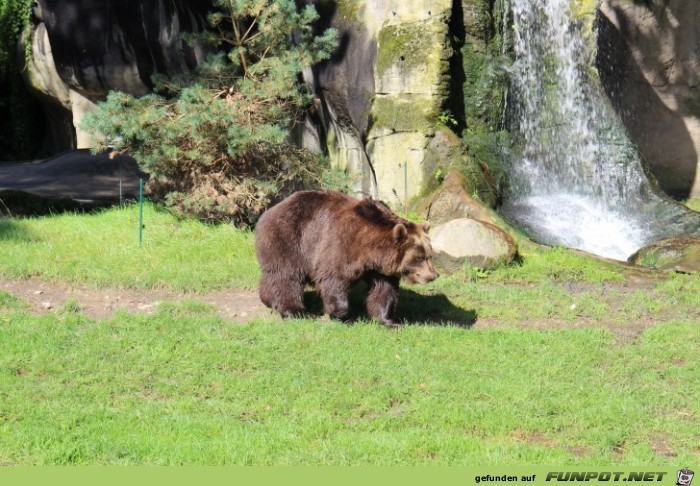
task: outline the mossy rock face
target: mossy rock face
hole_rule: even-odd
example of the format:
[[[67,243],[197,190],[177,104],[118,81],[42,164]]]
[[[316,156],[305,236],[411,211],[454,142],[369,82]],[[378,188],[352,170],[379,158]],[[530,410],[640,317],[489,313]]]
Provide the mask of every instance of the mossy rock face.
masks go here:
[[[589,46],[594,50],[594,45],[595,41],[594,36],[594,24],[598,7],[598,0],[573,0],[571,3],[571,9],[573,18],[581,25],[583,36]]]
[[[379,51],[377,62],[377,70],[380,75],[388,69],[400,61],[403,68],[408,69],[421,65],[428,48],[427,43],[430,40],[426,38],[426,27],[423,23],[406,25],[402,24],[394,25],[389,25],[381,30],[378,37]]]
[[[341,23],[355,23],[361,20],[361,13],[364,6],[365,2],[361,0],[338,0],[335,4],[336,9],[335,16],[335,21]]]
[[[379,31],[377,41],[377,62],[376,66],[377,88],[378,93],[412,93],[429,95],[438,94],[445,96],[448,94],[449,78],[449,61],[451,50],[448,41],[448,27],[443,18],[437,16],[418,22],[407,24],[387,25]]]
[[[414,9],[409,8],[414,4],[394,2],[367,4],[368,10],[378,10],[384,20],[377,32],[377,54],[375,74],[375,95],[370,112],[366,149],[376,177],[379,196],[395,208],[406,209],[409,201],[423,191],[430,171],[425,169],[430,155],[429,146],[436,132],[440,114],[450,89],[450,59],[452,52],[449,35],[449,21],[451,2],[445,0],[417,1]]]
[[[480,40],[485,46],[485,41],[489,40],[490,33],[493,29],[493,17],[492,12],[495,2],[492,0],[462,0],[461,5],[464,21],[464,25],[466,36],[471,38]]]
[[[427,147],[423,168],[425,179],[424,194],[447,191],[454,193],[461,192],[470,196],[478,193],[480,202],[492,206],[495,201],[493,196],[496,190],[492,183],[490,176],[467,149],[462,140],[453,132],[443,127],[437,130]]]
[[[378,188],[378,197],[395,209],[407,210],[409,203],[419,192],[424,182],[424,176],[422,167],[429,138],[423,133],[411,131],[391,133],[374,139],[369,140],[366,147],[367,153],[372,161]]]
[[[460,51],[464,74],[464,89],[466,125],[469,130],[495,130],[500,122],[506,85],[504,66],[507,64],[502,51],[502,16],[503,1],[463,0],[462,4],[464,19],[465,39]]]
[[[488,184],[479,185],[475,189],[481,200],[492,206],[496,204],[499,199],[505,175],[504,160],[507,155],[505,151],[510,148],[510,141],[502,126],[502,120],[507,84],[505,68],[510,62],[503,50],[503,11],[507,6],[504,0],[461,0],[464,19],[464,42],[460,49],[461,62],[464,75],[463,89],[464,121],[465,129],[462,134],[468,152],[473,162],[461,171],[470,178],[468,172],[474,172],[471,167],[476,166],[477,170],[487,178]]]
[[[432,97],[407,94],[401,94],[390,96],[376,96],[371,109],[371,124],[369,138],[401,132],[419,132],[427,136],[433,136],[440,108]]]
[[[640,249],[629,258],[628,262],[639,266],[667,271],[675,271],[683,273],[700,273],[700,238],[685,236],[662,239],[652,243]]]

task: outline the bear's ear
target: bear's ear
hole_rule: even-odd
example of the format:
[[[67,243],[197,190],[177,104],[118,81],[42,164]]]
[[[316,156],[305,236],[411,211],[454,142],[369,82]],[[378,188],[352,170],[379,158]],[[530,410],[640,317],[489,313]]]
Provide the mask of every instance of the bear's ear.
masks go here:
[[[430,228],[430,223],[428,221],[424,221],[426,222],[423,222],[422,227],[425,233],[429,233],[428,232]]]
[[[399,223],[394,226],[392,232],[395,242],[399,243],[403,242],[406,238],[408,233],[406,228],[403,224]]]

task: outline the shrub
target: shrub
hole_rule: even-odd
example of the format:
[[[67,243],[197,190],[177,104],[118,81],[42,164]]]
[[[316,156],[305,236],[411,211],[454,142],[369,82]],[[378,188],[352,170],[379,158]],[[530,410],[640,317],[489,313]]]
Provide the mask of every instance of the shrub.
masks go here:
[[[312,5],[298,10],[293,0],[218,0],[209,18],[210,30],[189,36],[189,41],[202,43],[211,53],[196,71],[173,78],[154,76],[154,93],[140,98],[113,91],[96,111],[85,118],[84,128],[96,136],[96,151],[111,147],[118,152],[129,152],[150,175],[149,188],[151,193],[183,212],[209,220],[232,220],[241,225],[250,225],[278,193],[321,182],[322,163],[317,156],[293,146],[289,141],[290,130],[302,117],[312,101],[300,79],[300,72],[305,68],[328,58],[337,44],[337,33],[330,28],[318,36],[314,34],[314,25],[319,16]]]

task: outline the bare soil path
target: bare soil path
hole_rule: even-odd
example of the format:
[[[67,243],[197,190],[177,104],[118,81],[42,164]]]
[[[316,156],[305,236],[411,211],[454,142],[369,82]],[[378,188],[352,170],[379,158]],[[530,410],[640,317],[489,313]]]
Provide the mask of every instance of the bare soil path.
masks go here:
[[[121,288],[99,289],[86,286],[71,286],[58,282],[48,282],[35,278],[15,280],[0,280],[0,290],[8,293],[26,302],[33,314],[51,313],[58,312],[69,302],[77,303],[86,316],[96,319],[107,319],[120,310],[130,313],[150,315],[156,311],[160,303],[190,300],[206,303],[212,306],[220,317],[235,323],[245,323],[257,318],[279,318],[261,303],[256,292],[234,289],[217,291],[204,294],[187,293],[158,289],[125,289]],[[497,319],[479,317],[468,323],[463,327],[486,328],[494,328],[506,326],[533,329],[605,327],[616,336],[616,345],[622,345],[633,341],[645,330],[662,320],[664,316],[655,317],[644,317],[622,322],[614,320],[604,321],[583,318],[573,321],[555,318],[535,319],[523,319],[516,322],[503,322]],[[403,318],[410,322],[411,318],[403,308]],[[630,291],[629,284],[621,284],[620,287]]]
[[[25,301],[30,307],[33,313],[38,314],[60,310],[69,301],[77,302],[85,315],[97,319],[109,318],[118,310],[134,313],[152,314],[160,302],[169,301],[177,302],[187,298],[212,305],[221,317],[238,322],[244,322],[253,318],[272,315],[260,301],[256,293],[238,290],[220,291],[206,294],[180,293],[164,290],[151,289],[147,290],[131,289],[97,289],[84,286],[71,287],[64,284],[44,281],[37,279],[25,280],[0,280],[0,289]]]

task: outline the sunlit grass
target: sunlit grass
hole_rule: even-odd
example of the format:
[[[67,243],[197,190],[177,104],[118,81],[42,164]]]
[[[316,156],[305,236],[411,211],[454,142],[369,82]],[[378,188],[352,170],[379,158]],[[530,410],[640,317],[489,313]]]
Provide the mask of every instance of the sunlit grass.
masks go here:
[[[64,214],[48,217],[0,220],[0,247],[3,257],[0,267],[0,276],[10,278],[39,277],[46,280],[59,280],[70,283],[83,283],[99,287],[111,286],[143,288],[162,287],[177,290],[198,291],[234,287],[251,289],[257,284],[258,271],[254,256],[253,235],[229,225],[210,226],[190,219],[181,220],[151,204],[146,204],[144,211],[143,241],[139,247],[138,220],[138,206],[101,211],[93,214]]]
[[[4,408],[0,424],[0,462],[15,464],[454,464],[672,464],[692,462],[700,407],[700,372],[694,351],[700,339],[699,326],[680,322],[647,331],[632,345],[616,347],[614,335],[603,329],[537,331],[512,328],[469,330],[453,327],[413,326],[394,332],[366,322],[351,326],[311,321],[255,322],[243,326],[226,323],[202,306],[168,304],[155,316],[120,315],[98,323],[74,313],[31,317],[14,312],[0,327],[0,394]],[[654,453],[654,442],[662,439],[679,455],[671,458]]]
[[[700,275],[659,275],[636,286],[623,266],[564,249],[524,245],[519,263],[485,272],[468,268],[424,286],[403,286],[398,315],[413,324],[394,332],[362,319],[353,325],[323,320],[253,321],[241,326],[220,318],[212,305],[199,302],[195,293],[178,302],[163,302],[152,316],[121,313],[99,322],[85,316],[78,301],[72,298],[54,313],[35,316],[23,300],[0,290],[0,464],[318,464],[500,464],[605,465],[692,464],[698,453],[697,432],[700,428]],[[224,288],[255,289],[258,276],[252,233],[177,218],[151,205],[146,206],[143,246],[138,246],[138,208],[134,206],[88,214],[0,220],[0,279],[33,277],[75,285],[207,291]],[[634,332],[622,340],[613,329],[630,324]]]

